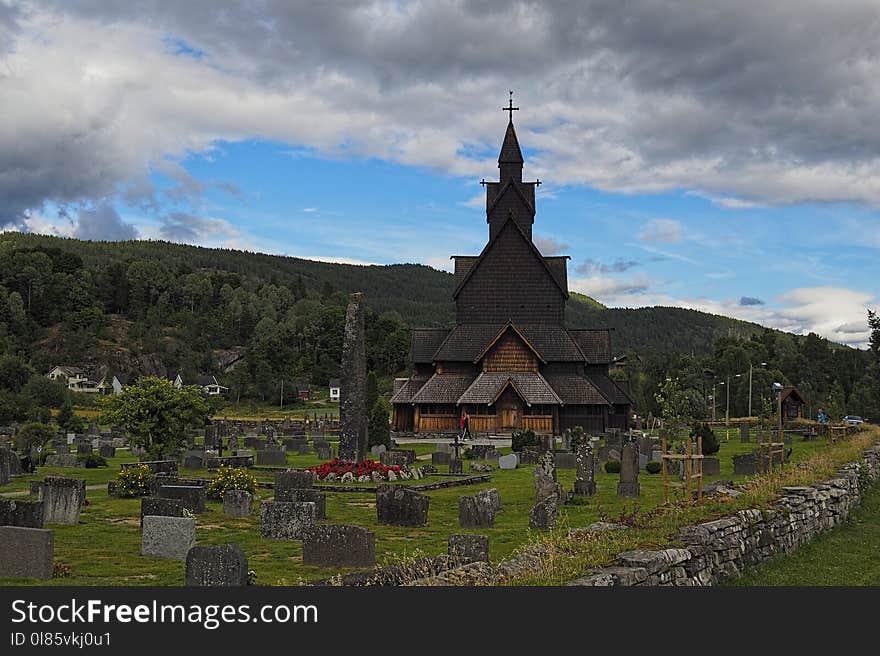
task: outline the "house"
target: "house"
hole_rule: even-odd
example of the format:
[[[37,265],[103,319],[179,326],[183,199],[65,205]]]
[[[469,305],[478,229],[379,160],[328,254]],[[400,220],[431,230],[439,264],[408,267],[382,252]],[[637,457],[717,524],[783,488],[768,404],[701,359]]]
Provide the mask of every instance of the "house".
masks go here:
[[[297,385],[297,395],[299,399],[304,400],[310,400],[311,392],[308,384],[301,383]]]
[[[340,381],[337,377],[329,380],[329,400],[332,402],[340,402]]]
[[[628,429],[632,399],[626,390],[609,376],[612,354],[610,330],[601,328],[570,328],[565,325],[565,305],[569,295],[567,284],[567,256],[544,256],[532,239],[537,182],[522,181],[523,159],[511,115],[498,159],[499,182],[482,182],[486,187],[486,219],[489,229],[488,242],[479,255],[456,255],[453,284],[456,316],[455,327],[414,329],[411,344],[412,375],[394,383],[392,427],[395,431],[430,432],[456,432],[462,412],[469,413],[471,432],[505,432],[530,429],[540,433],[558,434],[577,425],[594,434],[608,428]]]
[[[807,402],[802,393],[793,386],[786,386],[780,392],[780,396],[779,401],[782,413],[783,420],[788,421],[803,417],[803,409]]]
[[[186,385],[192,385],[196,386],[209,395],[219,395],[228,392],[228,387],[220,385],[215,376],[211,375],[202,375],[198,376],[192,381],[185,381],[181,373],[177,373],[173,380],[173,385],[179,389]]]
[[[69,390],[84,393],[105,393],[108,389],[103,377],[100,381],[91,380],[84,370],[75,366],[56,366],[46,374],[47,378],[64,384]]]
[[[112,394],[121,394],[125,387],[135,382],[138,378],[137,374],[133,374],[118,374],[113,376],[111,383]]]

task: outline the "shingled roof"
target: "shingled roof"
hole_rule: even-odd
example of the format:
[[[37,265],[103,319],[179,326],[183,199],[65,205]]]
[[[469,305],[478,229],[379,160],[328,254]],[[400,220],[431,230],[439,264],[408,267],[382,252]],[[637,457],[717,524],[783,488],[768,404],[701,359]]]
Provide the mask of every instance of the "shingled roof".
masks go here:
[[[454,274],[454,278],[453,282],[456,289],[467,275],[470,269],[479,257],[477,256],[464,256],[459,255],[455,256],[452,256],[455,262]]]
[[[558,374],[556,375],[547,375],[546,379],[565,405],[608,405],[608,402],[592,382],[583,376],[575,374]]]
[[[484,348],[498,335],[504,324],[489,323],[487,324],[460,324],[451,330],[446,338],[433,355],[435,361],[448,361],[473,362]]]
[[[577,344],[581,351],[585,360],[589,364],[608,364],[612,361],[610,338],[610,329],[573,329],[569,328],[568,332],[572,338]]]
[[[414,329],[411,341],[411,354],[413,363],[432,363],[434,354],[443,341],[447,336],[451,329],[445,328],[427,328],[425,329]]]
[[[561,326],[557,324],[524,324],[517,323],[516,327],[538,352],[545,362],[584,362],[584,357],[581,351],[569,333]]]
[[[412,403],[429,404],[455,404],[459,398],[467,389],[474,380],[474,375],[442,374],[434,374],[418,391],[412,399]]]
[[[634,403],[628,394],[622,389],[609,377],[603,374],[592,373],[587,376],[599,390],[609,403],[616,405],[628,405]]]
[[[414,397],[429,379],[426,377],[414,377],[404,379],[391,399],[391,403],[411,403]],[[398,380],[395,378],[395,387],[397,387]]]
[[[512,120],[508,124],[498,160],[499,163],[524,163],[524,159],[518,141]]]
[[[558,405],[563,402],[547,382],[540,374],[528,372],[485,372],[480,374],[465,392],[458,400],[458,404],[476,404],[489,405],[495,402],[508,385],[512,385],[521,398],[529,405],[538,404],[549,404]]]

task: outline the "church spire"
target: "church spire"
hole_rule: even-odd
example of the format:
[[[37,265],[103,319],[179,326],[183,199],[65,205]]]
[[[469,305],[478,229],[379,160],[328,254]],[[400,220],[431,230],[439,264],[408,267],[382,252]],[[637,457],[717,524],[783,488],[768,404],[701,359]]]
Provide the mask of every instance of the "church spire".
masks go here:
[[[500,179],[502,183],[512,178],[518,182],[522,182],[522,170],[524,159],[518,141],[512,120],[513,111],[519,110],[518,106],[514,108],[512,99],[513,91],[510,91],[509,106],[501,108],[509,113],[509,121],[504,139],[498,159],[498,164],[500,172]]]

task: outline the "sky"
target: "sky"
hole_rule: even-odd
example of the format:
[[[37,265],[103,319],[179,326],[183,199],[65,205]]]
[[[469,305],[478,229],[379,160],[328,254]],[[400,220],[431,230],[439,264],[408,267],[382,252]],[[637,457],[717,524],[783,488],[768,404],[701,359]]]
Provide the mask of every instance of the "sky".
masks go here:
[[[868,1],[760,0],[578,0],[547,3],[485,0],[436,2],[342,0],[326,3],[265,0],[242,3],[180,0],[0,2],[0,228],[103,240],[156,239],[357,264],[415,262],[451,271],[450,254],[478,254],[488,238],[482,180],[497,180],[497,158],[508,115],[501,110],[514,90],[514,121],[526,161],[524,179],[540,179],[534,240],[544,254],[569,254],[569,287],[613,307],[680,306],[726,315],[797,333],[815,332],[834,341],[864,347],[868,338],[866,310],[880,306],[880,2]]]

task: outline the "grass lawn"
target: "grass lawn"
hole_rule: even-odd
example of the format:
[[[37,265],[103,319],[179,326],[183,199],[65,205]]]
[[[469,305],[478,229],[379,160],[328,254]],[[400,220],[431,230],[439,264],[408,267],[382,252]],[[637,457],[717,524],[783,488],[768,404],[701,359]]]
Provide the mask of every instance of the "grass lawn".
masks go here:
[[[641,497],[636,500],[616,497],[617,474],[598,474],[598,495],[561,507],[557,529],[551,532],[530,531],[527,516],[534,501],[533,466],[522,466],[515,470],[493,470],[489,483],[430,491],[429,526],[417,528],[377,526],[374,493],[327,492],[327,523],[356,524],[376,532],[378,564],[389,564],[420,555],[445,553],[449,533],[484,533],[490,537],[490,554],[494,563],[506,559],[534,540],[558,540],[561,551],[545,571],[535,572],[515,583],[559,584],[583,574],[589,567],[608,562],[619,550],[641,547],[650,548],[673,543],[677,526],[768,502],[775,490],[763,484],[739,498],[707,499],[699,504],[674,503],[657,511],[663,495],[661,475],[640,474]],[[71,575],[44,582],[49,585],[183,585],[185,563],[141,557],[139,520],[140,500],[108,497],[104,489],[89,490],[78,526],[49,526],[55,530],[55,561],[68,567]],[[294,585],[335,574],[336,570],[305,567],[301,562],[302,542],[263,540],[259,537],[259,513],[245,518],[225,518],[221,503],[209,501],[206,512],[197,516],[197,543],[204,545],[233,542],[242,546],[260,585]],[[794,442],[794,463],[819,462],[827,468],[857,459],[861,449],[880,435],[876,429],[832,447],[826,442]],[[494,487],[500,490],[504,507],[492,529],[461,529],[458,525],[458,497]],[[110,459],[110,467],[103,469],[72,469],[42,468],[38,475],[18,477],[2,491],[28,490],[29,481],[62,474],[100,485],[114,479],[121,463],[135,461],[130,456]],[[563,539],[569,528],[584,526],[601,519],[617,520],[622,517],[634,525],[634,529],[573,546]],[[755,444],[740,444],[738,432],[731,431],[727,442],[721,426],[721,473],[719,478],[743,482],[746,477],[733,475],[731,455],[751,451]],[[826,472],[822,467],[803,470],[787,467],[786,480],[775,477],[779,485],[810,479],[819,480]],[[305,467],[320,463],[315,455],[287,455],[291,467]],[[575,470],[558,470],[558,478],[567,490],[573,489]],[[423,455],[434,451],[434,444],[404,445]],[[206,471],[180,469],[180,477],[210,477]],[[36,582],[0,579],[0,585],[30,585]],[[260,480],[272,480],[273,472],[254,471]],[[258,490],[258,500],[271,500],[271,490]]]
[[[790,555],[782,556],[756,568],[728,584],[738,586],[875,586],[880,585],[880,559],[876,553],[880,543],[880,485],[874,485],[865,496],[862,506],[854,511],[846,524],[831,530],[803,546]]]

